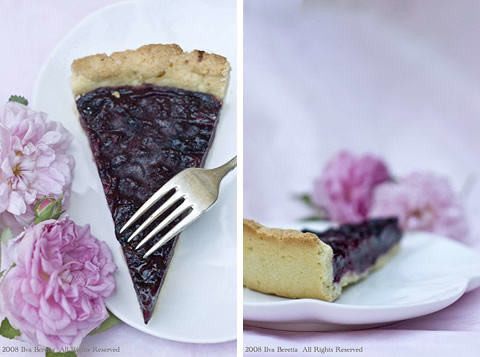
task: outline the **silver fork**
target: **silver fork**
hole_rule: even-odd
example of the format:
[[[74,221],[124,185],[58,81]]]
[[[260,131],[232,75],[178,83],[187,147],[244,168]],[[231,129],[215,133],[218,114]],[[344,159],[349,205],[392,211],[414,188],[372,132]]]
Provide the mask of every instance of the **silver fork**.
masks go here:
[[[153,213],[148,217],[128,239],[129,242],[145,229],[179,200],[183,198],[185,200],[176,208],[141,241],[135,249],[139,249],[178,217],[186,212],[186,215],[178,223],[162,236],[162,238],[143,256],[146,258],[181,232],[203,214],[211,208],[218,198],[220,184],[223,178],[232,170],[236,167],[237,161],[236,156],[223,165],[213,169],[187,168],[176,175],[166,183],[155,193],[138,209],[121,229],[120,234],[135,222],[157,202],[173,189],[174,191],[173,195],[169,198]]]

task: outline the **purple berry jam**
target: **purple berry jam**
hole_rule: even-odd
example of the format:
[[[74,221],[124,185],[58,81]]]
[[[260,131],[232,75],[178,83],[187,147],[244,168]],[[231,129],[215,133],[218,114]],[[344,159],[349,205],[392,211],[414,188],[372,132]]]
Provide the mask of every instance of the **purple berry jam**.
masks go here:
[[[402,233],[400,229],[396,218],[388,218],[384,219],[373,219],[357,224],[344,224],[337,228],[329,229],[323,232],[317,232],[309,230],[301,230],[304,232],[310,232],[316,234],[321,240],[332,248],[333,252],[333,266],[334,282],[339,282],[344,274],[348,272],[353,272],[361,274],[376,263],[378,257],[386,253],[401,239]]]
[[[78,98],[77,103],[81,123],[87,135],[115,226],[116,236],[122,247],[143,314],[146,324],[151,318],[173,254],[178,236],[145,260],[142,255],[162,236],[163,231],[138,251],[134,250],[135,246],[147,235],[152,228],[143,232],[130,243],[125,241],[142,222],[135,224],[120,235],[120,229],[139,207],[165,183],[177,173],[189,167],[202,167],[213,139],[222,102],[212,95],[173,88],[144,85],[139,87],[98,88]],[[172,211],[164,213],[163,218]]]

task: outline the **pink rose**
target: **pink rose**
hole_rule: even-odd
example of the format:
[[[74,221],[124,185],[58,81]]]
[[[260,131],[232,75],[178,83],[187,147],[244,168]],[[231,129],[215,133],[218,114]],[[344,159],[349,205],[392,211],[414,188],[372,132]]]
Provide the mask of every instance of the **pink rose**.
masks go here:
[[[71,183],[74,160],[71,155],[65,154],[71,143],[71,136],[60,123],[46,121],[47,114],[34,111],[22,104],[10,102],[0,108],[0,233],[5,227],[9,227],[14,235],[20,234],[23,228],[31,223],[34,217],[33,207],[36,201],[45,196],[60,197],[64,192],[68,195]]]
[[[91,235],[89,226],[80,227],[66,217],[60,221],[48,220],[31,226],[17,238],[10,242],[9,254],[16,265],[6,276],[0,285],[0,307],[13,326],[21,331],[21,338],[36,345],[48,347],[58,351],[63,347],[78,347],[85,336],[100,325],[108,316],[104,302],[115,291],[115,281],[113,273],[116,269],[108,246]]]
[[[468,230],[468,226],[463,205],[457,197],[446,179],[427,173],[413,173],[396,183],[384,183],[376,188],[369,217],[397,216],[400,224],[406,230],[420,230],[433,232],[453,238],[460,239],[466,237]]]
[[[360,222],[366,218],[370,208],[372,197],[372,193],[375,186],[390,179],[390,175],[386,166],[381,160],[369,155],[358,157],[346,151],[343,151],[329,161],[325,167],[321,176],[315,181],[312,199],[313,203],[326,209],[331,220],[342,223],[353,222]]]

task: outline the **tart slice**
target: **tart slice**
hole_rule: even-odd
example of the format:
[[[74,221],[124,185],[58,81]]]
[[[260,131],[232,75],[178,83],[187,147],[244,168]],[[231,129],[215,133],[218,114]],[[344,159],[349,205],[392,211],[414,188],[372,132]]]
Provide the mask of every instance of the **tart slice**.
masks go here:
[[[120,229],[134,212],[155,192],[174,175],[187,168],[203,166],[214,136],[227,85],[230,66],[225,57],[196,50],[188,53],[176,45],[148,45],[135,50],[114,53],[110,56],[99,54],[75,60],[72,65],[71,87],[75,96],[81,124],[88,138],[115,227],[115,234],[122,247],[144,319],[146,324],[151,318],[170,263],[173,256],[176,243],[175,238],[145,260],[142,255],[161,237],[162,232],[151,242],[137,251],[134,246],[152,229],[148,229],[131,243],[126,242],[127,237],[139,226],[140,222],[120,234]]]
[[[347,224],[322,232],[304,231],[268,228],[250,220],[244,220],[244,286],[265,293],[291,298],[313,298],[332,302],[339,297],[344,286],[356,282],[384,264],[396,251],[402,235],[396,218],[370,220],[359,224]]]

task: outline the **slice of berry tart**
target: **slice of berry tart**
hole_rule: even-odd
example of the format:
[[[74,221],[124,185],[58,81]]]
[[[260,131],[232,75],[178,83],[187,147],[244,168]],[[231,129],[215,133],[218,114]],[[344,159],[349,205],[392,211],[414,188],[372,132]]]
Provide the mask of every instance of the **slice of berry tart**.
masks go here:
[[[151,229],[145,231],[136,238],[136,242],[127,243],[127,238],[141,223],[135,224],[120,235],[120,229],[130,217],[149,197],[178,172],[190,167],[202,167],[213,140],[227,85],[230,68],[228,61],[221,56],[200,51],[184,52],[178,45],[148,45],[135,50],[116,52],[111,55],[99,54],[78,59],[73,62],[71,83],[81,123],[87,136],[114,222],[116,236],[122,247],[145,322],[151,319],[162,286],[175,250],[176,238],[144,260],[143,256],[161,235],[137,251],[135,246]]]
[[[364,278],[372,271],[382,266],[397,251],[402,234],[396,218],[370,220],[359,224],[347,224],[320,232],[268,228],[250,220],[244,220],[243,230],[244,238],[244,286],[265,293],[291,298],[313,298],[328,301],[335,301],[340,295],[343,287]]]

